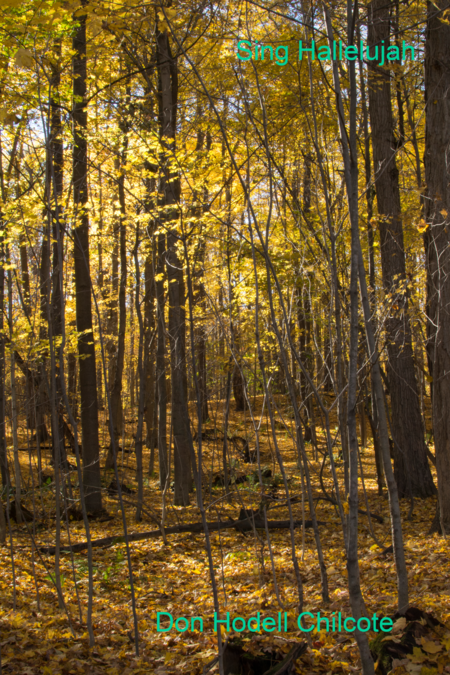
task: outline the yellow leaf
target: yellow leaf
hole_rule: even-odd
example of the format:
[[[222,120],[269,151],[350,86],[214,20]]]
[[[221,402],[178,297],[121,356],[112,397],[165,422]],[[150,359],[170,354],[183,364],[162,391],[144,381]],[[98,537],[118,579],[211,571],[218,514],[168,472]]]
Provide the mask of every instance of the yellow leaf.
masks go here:
[[[417,226],[419,233],[422,233],[427,230],[429,226],[428,223],[426,223],[424,219],[421,219],[418,225]]]
[[[427,638],[422,637],[421,639],[421,643],[423,648],[427,653],[431,654],[435,654],[442,650],[442,645],[440,645],[430,640],[425,639]]]
[[[4,108],[3,108],[1,109],[0,110],[0,122],[1,122],[6,125],[11,125],[19,121],[19,117],[13,112],[11,112]]]
[[[420,648],[416,647],[414,647],[412,656],[409,657],[410,659],[413,663],[417,663],[419,664],[424,662],[427,658]]]
[[[396,633],[404,630],[406,626],[406,618],[404,617],[400,617],[394,624],[392,629],[392,633]]]
[[[448,213],[446,209],[442,209],[440,212],[443,217],[446,218],[448,214]]]
[[[15,65],[19,67],[24,68],[30,69],[34,67],[34,61],[33,57],[31,53],[28,49],[20,48],[17,52],[15,56]]]

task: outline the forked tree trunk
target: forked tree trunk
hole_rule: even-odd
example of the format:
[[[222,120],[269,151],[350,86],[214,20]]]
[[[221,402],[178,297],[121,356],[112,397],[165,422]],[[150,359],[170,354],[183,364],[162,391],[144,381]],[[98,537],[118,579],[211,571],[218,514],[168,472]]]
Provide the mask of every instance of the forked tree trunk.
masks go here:
[[[434,494],[435,490],[427,457],[413,355],[406,287],[407,283],[398,173],[395,157],[396,145],[391,104],[390,70],[376,66],[376,61],[369,61],[369,101],[380,238],[383,285],[386,297],[392,303],[386,323],[388,362],[388,377],[391,400],[391,432],[394,442],[394,472],[400,497],[427,497]],[[390,36],[390,7],[384,0],[373,0],[369,7],[369,35],[370,53],[374,56],[382,40],[388,45]]]
[[[87,512],[94,513],[102,510],[99,456],[98,415],[94,335],[92,318],[89,238],[89,219],[87,209],[88,194],[87,189],[87,174],[88,164],[86,135],[87,131],[86,86],[87,75],[86,60],[86,14],[75,17],[77,25],[73,39],[73,194],[76,220],[74,231],[74,257],[77,330],[79,334],[78,344],[81,410],[83,461],[83,484]],[[87,4],[84,0],[82,6]]]
[[[428,230],[427,262],[429,283],[429,323],[431,327],[431,347],[429,351],[432,361],[433,383],[433,417],[435,448],[439,495],[440,519],[443,535],[450,535],[450,351],[450,252],[449,239],[450,217],[450,170],[449,166],[450,146],[450,26],[442,13],[448,5],[442,0],[428,3],[425,70],[426,100],[426,131],[425,164],[427,195],[425,202],[425,213]]]

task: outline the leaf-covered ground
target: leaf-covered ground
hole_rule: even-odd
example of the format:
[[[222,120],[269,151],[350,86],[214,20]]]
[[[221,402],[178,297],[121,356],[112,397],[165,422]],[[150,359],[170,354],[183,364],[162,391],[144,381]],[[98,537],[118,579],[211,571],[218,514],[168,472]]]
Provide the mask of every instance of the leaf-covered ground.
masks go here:
[[[139,630],[139,657],[136,656],[130,585],[125,544],[93,549],[94,579],[93,620],[95,646],[90,649],[86,623],[88,577],[87,552],[61,555],[60,562],[66,611],[59,608],[53,581],[54,557],[31,549],[32,524],[18,526],[11,521],[12,537],[0,550],[0,636],[2,672],[26,675],[82,673],[126,674],[131,673],[200,673],[216,654],[217,637],[213,631],[213,601],[203,534],[168,535],[166,545],[160,537],[130,544]],[[292,564],[289,530],[270,530],[270,537],[280,598],[289,616],[288,633],[242,633],[244,646],[255,654],[276,646],[283,654],[291,649],[291,640],[308,640],[308,649],[297,662],[297,673],[334,673],[361,672],[355,642],[350,633],[300,633],[296,626],[298,595]],[[248,618],[260,611],[262,617],[275,616],[281,610],[276,595],[269,552],[254,535],[231,529],[210,533],[221,611]],[[450,624],[450,544],[442,537],[427,534],[435,509],[435,500],[416,501],[409,519],[410,503],[402,503],[411,604]],[[316,509],[329,577],[331,605],[322,604],[319,569],[312,530],[296,530],[296,546],[304,590],[304,611],[326,615],[339,612],[350,617],[342,532],[335,507],[328,501],[317,501]],[[391,615],[395,613],[396,579],[392,553],[384,552],[369,533],[367,516],[360,516],[360,564],[363,592],[369,614]],[[231,503],[222,499],[223,488],[213,486],[220,469],[221,441],[205,441],[205,500],[209,521],[238,517],[241,506],[257,508],[261,496],[252,476],[255,467],[234,455],[234,476],[249,475],[249,479],[235,486]],[[428,636],[410,660],[394,662],[395,672],[421,674],[450,672],[450,631],[444,628],[434,640]],[[372,448],[370,442],[362,454],[367,496],[371,511],[384,517],[383,525],[373,520],[371,525],[380,545],[390,546],[388,499],[377,495]],[[36,513],[35,545],[54,544],[55,518],[53,486],[49,484],[34,493]],[[117,500],[105,491],[112,475],[104,476],[105,506],[112,520],[90,522],[92,539],[123,533]],[[156,613],[165,611],[176,617],[204,616],[204,632],[156,632]],[[278,441],[285,461],[291,494],[301,496],[301,478],[289,435],[278,422]],[[271,471],[266,488],[275,499],[284,497],[278,469],[274,464],[272,439],[263,424],[261,439],[262,464]],[[197,507],[175,508],[169,505],[166,526],[200,521]],[[161,514],[161,499],[156,475],[145,480],[145,504],[158,518]],[[156,529],[147,512],[139,525],[134,522],[133,494],[128,496],[126,512],[129,533]],[[134,457],[126,453],[120,457],[120,471],[127,485],[135,490]],[[323,497],[318,478],[321,463],[308,444],[316,497]],[[85,541],[84,523],[70,521],[70,543]],[[243,417],[232,415],[229,434],[245,435]],[[29,453],[21,452],[22,468],[25,481],[29,480]],[[286,508],[277,508],[269,518],[280,519],[288,517]],[[302,519],[302,505],[300,500],[293,506],[295,518]],[[331,494],[329,470],[324,468],[324,484]],[[32,511],[31,491],[23,495],[25,505]],[[62,528],[62,543],[68,544],[68,530]],[[76,475],[71,478],[76,496]],[[397,625],[398,640],[401,636],[401,626]],[[319,435],[319,447],[323,448],[323,438]],[[362,489],[361,508],[365,508]]]

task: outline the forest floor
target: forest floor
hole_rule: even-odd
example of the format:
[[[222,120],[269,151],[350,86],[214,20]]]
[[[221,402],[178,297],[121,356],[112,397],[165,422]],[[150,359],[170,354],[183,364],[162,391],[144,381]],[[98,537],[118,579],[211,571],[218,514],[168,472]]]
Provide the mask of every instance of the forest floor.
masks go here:
[[[139,633],[139,657],[136,653],[126,547],[123,543],[93,550],[94,587],[93,608],[94,647],[90,648],[86,624],[88,581],[87,551],[60,554],[62,586],[66,610],[60,610],[53,581],[55,557],[32,549],[30,534],[34,527],[36,547],[55,544],[55,497],[52,483],[35,491],[36,523],[17,526],[12,520],[10,537],[0,551],[0,639],[2,672],[29,675],[104,673],[109,675],[190,673],[199,675],[216,654],[217,636],[213,631],[213,602],[203,533],[168,534],[166,545],[160,536],[130,544]],[[253,654],[274,648],[285,654],[295,641],[308,640],[308,648],[297,662],[296,672],[305,674],[361,672],[356,644],[351,633],[300,633],[296,625],[298,594],[292,564],[290,533],[286,530],[270,530],[279,594],[288,616],[288,633],[242,633],[244,647]],[[252,533],[228,529],[210,534],[221,612],[230,612],[231,617],[276,616],[281,609],[276,597],[269,552]],[[443,623],[450,623],[450,542],[437,535],[427,535],[435,510],[435,499],[415,501],[409,520],[410,502],[401,502],[411,604],[431,613]],[[369,615],[394,615],[396,603],[396,576],[392,553],[381,551],[391,543],[387,496],[378,496],[372,445],[370,441],[361,453],[369,510],[383,517],[385,523],[371,522],[380,547],[369,532],[367,516],[360,516],[359,552],[362,589]],[[317,553],[312,530],[295,529],[296,548],[304,590],[304,611],[330,616],[334,612],[352,616],[349,604],[342,530],[337,512],[329,501],[317,501],[316,510],[328,573],[331,604],[322,603]],[[235,485],[231,502],[222,499],[223,488],[212,484],[220,471],[221,441],[204,441],[205,497],[208,521],[238,517],[241,506],[257,508],[260,488],[252,476],[256,467],[235,456],[234,474],[250,476],[246,481]],[[445,640],[410,664],[397,666],[396,673],[450,673],[450,640]],[[104,504],[111,520],[90,522],[92,540],[124,533],[117,498],[106,492],[112,473],[103,476]],[[265,419],[261,426],[261,465],[271,470],[267,488],[274,497],[283,498],[283,488],[274,460],[273,440]],[[169,612],[175,617],[204,616],[204,632],[156,632],[156,612]],[[291,439],[279,420],[277,440],[284,459],[292,495],[301,495],[301,480]],[[193,494],[191,507],[168,507],[166,526],[201,521]],[[161,517],[161,495],[156,474],[145,479],[145,504],[157,517]],[[126,517],[129,533],[154,530],[156,526],[145,511],[141,524],[134,523],[135,494],[127,495]],[[136,491],[134,454],[122,453],[118,470],[126,485]],[[231,414],[229,434],[244,437],[248,421],[243,414]],[[308,443],[315,497],[323,497],[318,476],[321,466]],[[71,521],[70,543],[86,541],[83,522]],[[30,485],[30,456],[26,451],[20,453],[24,484]],[[135,421],[129,421],[124,447],[131,446]],[[278,508],[268,519],[288,518],[287,508]],[[25,506],[32,511],[32,494],[30,488],[23,496]],[[327,491],[333,491],[328,467],[323,478]],[[301,501],[293,505],[294,518],[302,519]],[[62,527],[61,543],[68,544],[68,530]],[[49,448],[44,463],[51,473]],[[324,448],[324,437],[318,433],[319,448]],[[144,467],[148,467],[149,451],[145,451]],[[361,489],[360,506],[364,509],[364,495]],[[76,473],[71,480],[76,490]]]

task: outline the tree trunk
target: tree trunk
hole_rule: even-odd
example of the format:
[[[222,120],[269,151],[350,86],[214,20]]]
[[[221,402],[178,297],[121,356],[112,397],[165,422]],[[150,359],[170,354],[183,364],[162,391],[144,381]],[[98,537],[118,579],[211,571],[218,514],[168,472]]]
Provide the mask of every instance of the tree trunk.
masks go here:
[[[106,351],[108,355],[108,382],[107,384],[110,394],[114,385],[117,362],[117,349],[116,338],[118,331],[118,304],[119,282],[119,249],[120,227],[120,219],[114,213],[112,226],[113,230],[112,236],[113,240],[112,244],[110,284],[108,289],[107,310],[107,330]]]
[[[78,417],[78,409],[77,386],[77,358],[75,354],[70,351],[67,357],[68,366],[67,364],[67,375],[68,401],[74,417],[76,420]],[[77,324],[73,321],[68,324],[73,327]]]
[[[75,18],[77,25],[73,39],[73,180],[73,190],[74,204],[77,220],[74,230],[74,257],[77,330],[79,334],[78,343],[83,457],[83,483],[87,511],[93,513],[101,511],[102,507],[99,458],[98,415],[94,336],[92,319],[89,238],[89,220],[87,208],[88,195],[87,190],[87,176],[88,162],[86,133],[87,129],[86,88],[87,71],[86,64],[86,14]],[[82,7],[88,4],[83,0]]]
[[[180,179],[171,166],[175,145],[178,82],[177,63],[171,53],[167,31],[157,33],[157,49],[159,84],[159,117],[161,142],[164,148],[160,170],[160,205],[163,209],[160,216],[167,226],[167,248],[165,257],[168,282],[169,313],[168,318],[168,331],[170,343],[172,420],[174,447],[174,477],[175,485],[174,504],[179,505],[189,505],[189,493],[191,486],[191,457],[193,453],[193,445],[190,427],[187,400],[187,386],[185,347],[185,296],[182,264],[178,256],[177,247],[179,236],[176,228],[178,224],[178,203],[180,196]]]
[[[206,186],[202,189],[195,190],[193,196],[194,205],[193,210],[193,216],[199,220],[199,240],[194,259],[194,304],[200,308],[201,315],[197,319],[195,329],[196,359],[198,388],[201,399],[201,406],[202,422],[206,422],[209,418],[208,405],[207,377],[206,342],[206,329],[205,325],[207,304],[204,277],[204,268],[206,247],[203,230],[204,226],[201,219],[208,199],[208,192]],[[201,128],[197,132],[197,142],[196,149],[198,169],[198,179],[200,179],[202,160],[204,153],[204,145],[205,135]],[[211,145],[211,135],[207,132],[206,152],[209,152]],[[197,112],[197,124],[200,126],[202,111],[199,105]]]
[[[99,207],[98,226],[97,241],[98,263],[98,271],[97,282],[102,300],[105,300],[104,278],[103,259],[103,199],[102,176],[102,172],[99,167],[98,174],[99,196]],[[103,369],[101,359],[99,359],[97,370],[97,380],[98,402],[99,410],[104,411],[103,385]],[[100,313],[100,320],[102,320],[102,313]]]
[[[2,487],[5,488],[9,485],[9,473],[8,469],[6,445],[5,412],[5,346],[4,323],[4,297],[5,275],[4,267],[5,261],[4,239],[3,236],[0,245],[0,337],[0,466],[2,481]],[[1,225],[2,235],[4,230],[4,225],[2,221]]]
[[[49,182],[51,186],[50,192],[53,196],[52,203],[53,207],[50,216],[52,224],[52,284],[51,307],[52,336],[54,341],[55,387],[55,403],[56,413],[54,417],[59,429],[52,432],[53,445],[58,440],[59,448],[54,448],[54,454],[62,463],[66,465],[65,437],[62,413],[62,389],[60,363],[63,358],[60,347],[60,343],[62,335],[62,314],[63,246],[64,227],[62,222],[63,172],[64,159],[63,150],[62,127],[59,100],[60,72],[59,63],[52,64],[51,99],[51,125],[49,154],[50,164],[50,171]],[[58,59],[60,56],[61,44],[57,42],[55,51]]]
[[[426,99],[426,128],[425,169],[427,192],[425,203],[425,214],[428,227],[429,243],[427,253],[428,277],[430,281],[428,302],[431,333],[431,346],[433,381],[433,420],[441,527],[444,535],[450,535],[450,354],[448,349],[450,342],[450,255],[449,238],[450,216],[450,172],[448,161],[450,150],[450,25],[443,20],[442,12],[448,6],[441,0],[428,4],[425,71]]]
[[[158,409],[158,445],[160,488],[164,490],[169,472],[167,449],[167,397],[166,364],[165,360],[166,344],[165,310],[164,269],[165,237],[164,233],[158,233],[158,249],[156,269],[157,274],[156,289],[157,315],[157,325],[158,329],[157,336],[156,370]]]
[[[119,232],[120,266],[119,301],[119,318],[117,350],[113,384],[111,390],[111,400],[112,426],[116,448],[118,447],[119,441],[123,434],[124,426],[122,400],[122,384],[124,364],[126,323],[126,293],[127,271],[126,248],[126,228],[125,219],[126,211],[123,167],[126,159],[126,137],[124,133],[124,146],[121,154],[121,158],[116,160],[116,170],[120,172],[118,180],[118,188],[120,209]],[[113,445],[112,438],[106,462],[106,469],[114,467]]]
[[[400,497],[427,497],[433,495],[435,490],[427,458],[413,356],[406,286],[406,272],[398,173],[395,159],[396,145],[391,104],[390,70],[375,66],[376,61],[369,61],[369,107],[372,131],[372,138],[379,225],[383,283],[386,299],[392,298],[392,306],[385,325],[387,339],[389,388],[391,397],[392,419],[391,432],[394,442],[394,472]],[[382,0],[373,0],[369,8],[369,42],[372,55],[384,39],[388,45],[390,36],[390,7]]]
[[[146,426],[146,443],[153,457],[156,444],[156,429],[154,424],[155,400],[155,350],[156,341],[154,333],[155,329],[155,287],[153,263],[150,252],[145,259],[145,288],[144,311],[144,329],[145,333],[144,338],[145,351],[144,362],[145,396],[144,410]],[[152,245],[156,245],[155,239]],[[153,465],[150,472],[153,473]]]
[[[357,253],[359,285],[366,330],[366,336],[371,363],[380,429],[380,443],[386,479],[388,488],[394,558],[396,563],[398,596],[398,611],[404,613],[409,605],[408,594],[408,582],[405,558],[400,508],[397,487],[393,473],[389,451],[389,440],[387,419],[379,361],[379,355],[373,327],[362,250],[359,237],[357,165],[352,159],[357,157],[357,149],[355,127],[356,97],[354,68],[350,62],[350,78],[352,94],[351,111],[352,128],[350,134],[351,146],[348,142],[349,139],[345,125],[345,116],[337,62],[333,63],[333,76],[339,121],[346,186],[352,230],[352,253]],[[330,17],[325,5],[325,13],[329,43],[332,44],[333,34]],[[369,667],[373,672],[373,664],[368,663]]]

